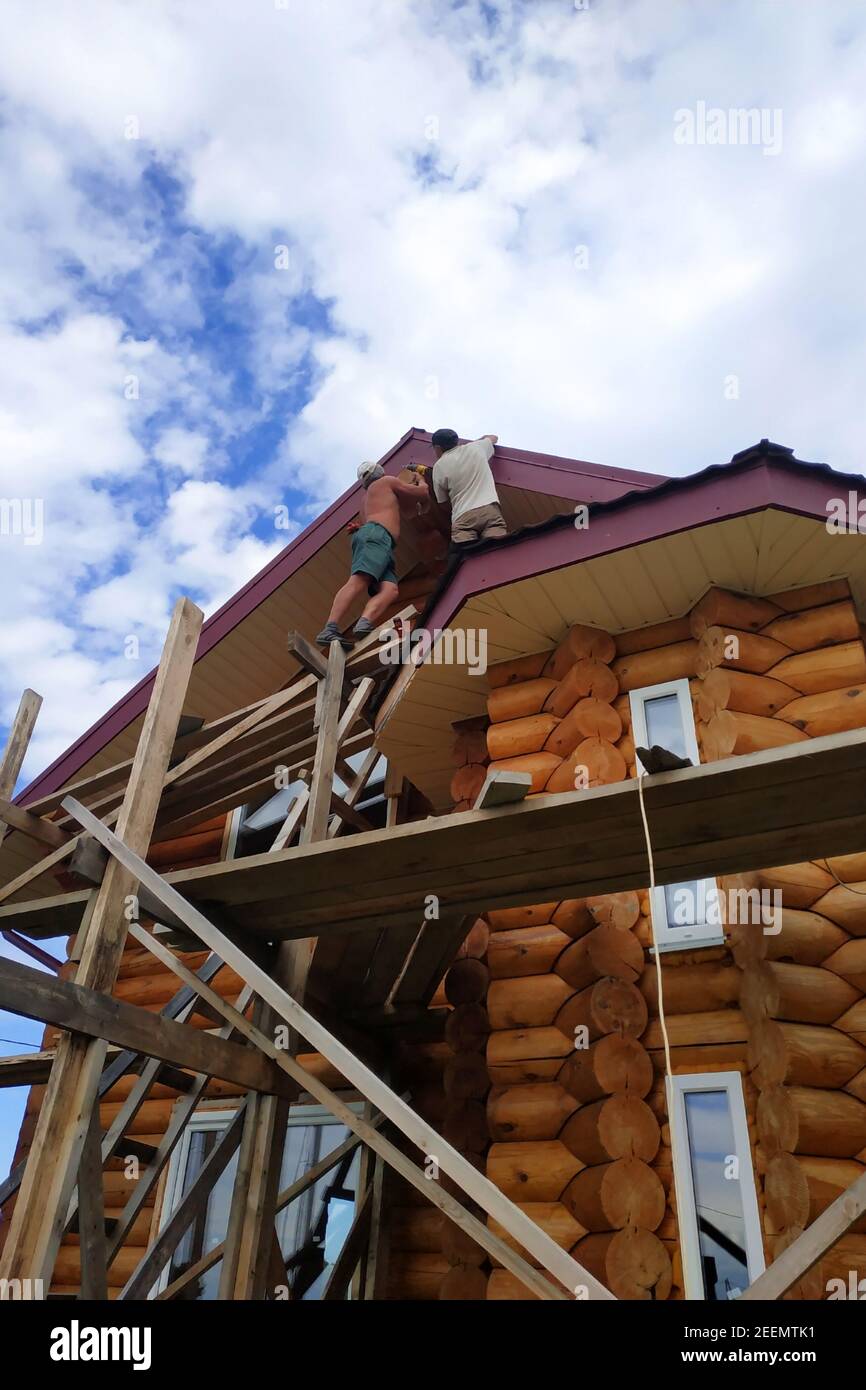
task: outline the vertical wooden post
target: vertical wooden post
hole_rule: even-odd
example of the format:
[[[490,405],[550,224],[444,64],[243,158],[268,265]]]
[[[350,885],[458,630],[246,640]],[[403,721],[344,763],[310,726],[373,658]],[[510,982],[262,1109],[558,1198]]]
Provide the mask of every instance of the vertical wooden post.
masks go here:
[[[29,745],[43,698],[29,688],[23,692],[0,762],[0,798],[7,800],[11,799]],[[56,971],[60,969],[60,963],[33,943],[11,930],[3,930],[2,937],[15,947],[49,969]],[[0,822],[0,845],[9,828],[6,822]]]
[[[0,1279],[40,1278],[49,1284],[106,1053],[106,1042],[71,1033],[60,1037],[0,1266]],[[180,599],[175,607],[116,826],[117,836],[141,858],[147,853],[204,616],[189,599]],[[127,931],[124,902],[137,886],[135,876],[112,858],[96,891],[75,982],[104,993],[111,993],[116,980]]]
[[[345,654],[339,641],[330,644],[327,673],[320,685],[320,698],[317,705],[318,722],[317,729],[318,737],[312,772],[309,804],[300,843],[310,843],[325,839],[330,814],[331,798],[338,746],[338,731],[345,667]]]
[[[32,735],[37,717],[43,701],[40,695],[28,688],[23,692],[0,762],[0,798],[7,800],[11,799]],[[48,955],[40,952],[36,946],[11,931],[3,931],[2,935],[9,943],[51,969],[59,969],[58,964]],[[9,827],[6,822],[0,821],[0,843],[1,845]]]
[[[93,1106],[82,1150],[78,1174],[78,1222],[81,1268],[80,1299],[88,1301],[108,1299],[107,1250],[105,1227],[101,1133],[99,1118],[99,1105],[97,1100]]]
[[[366,1301],[381,1301],[385,1296],[387,1245],[384,1235],[382,1216],[383,1210],[384,1185],[386,1177],[386,1162],[379,1154],[373,1154],[372,1159],[372,1199],[371,1222],[367,1256],[364,1272],[362,1299]]]
[[[0,798],[11,799],[29,744],[38,714],[42,704],[42,697],[29,688],[23,692],[0,762]],[[8,826],[0,821],[0,844],[5,836]]]
[[[246,1098],[246,1113],[225,1241],[225,1255],[222,1263],[217,1297],[221,1300],[263,1300],[272,1266],[272,1250],[281,1164],[289,1110],[289,1099],[249,1092]],[[273,1010],[257,1002],[253,1020],[265,1031],[271,1031],[278,1020]]]
[[[263,1298],[273,1269],[274,1220],[288,1116],[288,1101],[280,1097],[252,1094],[247,1097],[247,1114],[231,1208],[218,1296],[222,1299],[246,1300]],[[300,838],[302,844],[322,840],[327,836],[335,770],[340,742],[339,731],[346,656],[340,643],[330,644],[327,671],[318,686],[315,723],[317,738],[305,818]],[[274,977],[295,999],[303,999],[315,946],[314,937],[281,944],[275,964]],[[258,1026],[270,1034],[280,1019],[271,1009],[263,1012]],[[289,1055],[295,1056],[300,1047],[297,1033],[291,1029],[288,1042]]]

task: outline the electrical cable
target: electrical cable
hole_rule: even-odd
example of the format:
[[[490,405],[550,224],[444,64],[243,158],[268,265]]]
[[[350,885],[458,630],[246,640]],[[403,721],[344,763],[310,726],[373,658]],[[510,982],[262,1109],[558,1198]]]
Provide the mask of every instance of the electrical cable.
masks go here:
[[[856,895],[862,896],[866,896],[866,890],[854,888],[851,884],[844,882],[830,865],[828,859],[825,858],[821,861],[814,861],[817,863],[822,863],[826,869],[835,880],[838,886],[841,886]]]

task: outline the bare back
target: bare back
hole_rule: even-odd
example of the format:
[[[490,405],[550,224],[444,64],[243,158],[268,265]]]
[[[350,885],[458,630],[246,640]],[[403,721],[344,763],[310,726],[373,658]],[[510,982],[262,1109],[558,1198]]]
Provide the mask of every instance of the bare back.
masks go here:
[[[385,527],[396,541],[400,536],[401,512],[411,515],[424,495],[419,486],[403,482],[399,479],[388,476],[375,480],[366,490],[361,510],[361,523],[375,522]]]

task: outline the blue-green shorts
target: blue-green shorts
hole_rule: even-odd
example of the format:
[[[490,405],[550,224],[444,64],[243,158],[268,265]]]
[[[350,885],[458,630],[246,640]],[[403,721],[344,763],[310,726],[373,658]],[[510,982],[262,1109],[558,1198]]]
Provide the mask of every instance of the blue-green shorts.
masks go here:
[[[388,529],[376,522],[367,522],[352,537],[352,555],[351,574],[362,574],[369,577],[368,594],[375,595],[383,582],[397,583],[394,561],[395,541]]]

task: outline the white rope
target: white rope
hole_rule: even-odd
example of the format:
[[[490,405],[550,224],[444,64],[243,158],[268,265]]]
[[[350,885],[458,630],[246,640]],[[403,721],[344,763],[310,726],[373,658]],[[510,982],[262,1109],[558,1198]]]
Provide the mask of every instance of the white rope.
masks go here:
[[[660,960],[660,952],[655,930],[654,912],[655,874],[651,840],[643,792],[643,781],[646,774],[638,769],[638,786],[639,802],[645,837],[648,858],[650,879],[650,917],[651,935],[655,960],[657,983],[659,1018],[664,1045],[666,1074],[669,1081],[672,1077],[672,1070],[669,1040],[664,1007],[662,974]]]

